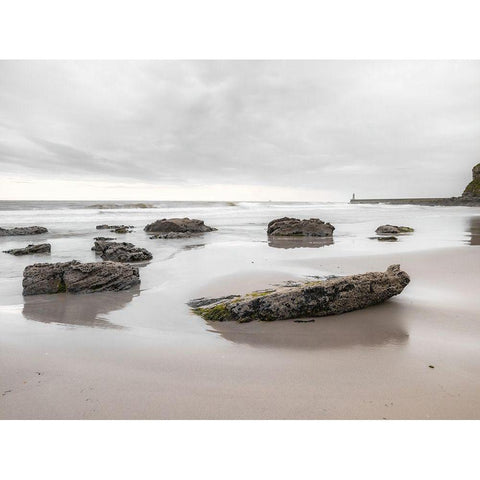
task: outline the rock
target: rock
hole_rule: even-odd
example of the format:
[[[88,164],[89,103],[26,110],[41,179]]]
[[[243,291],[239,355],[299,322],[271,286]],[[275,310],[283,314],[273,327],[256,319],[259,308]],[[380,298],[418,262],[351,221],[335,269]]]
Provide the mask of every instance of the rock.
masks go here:
[[[112,241],[116,240],[116,237],[95,237],[94,240],[99,241]],[[92,250],[94,249],[93,247]]]
[[[132,209],[139,208],[143,209],[150,208],[155,208],[153,204],[142,203],[120,204],[115,204],[110,203],[106,204],[95,204],[87,206],[86,208],[95,209]]]
[[[42,253],[51,253],[51,244],[39,244],[35,245],[30,243],[27,247],[18,249],[12,249],[3,252],[17,256],[24,255]]]
[[[400,270],[400,265],[392,265],[384,272],[373,272],[362,274],[342,277],[321,281],[308,282],[296,287],[281,287],[273,291],[246,295],[232,300],[224,300],[205,306],[198,306],[192,311],[209,321],[223,321],[234,320],[240,322],[248,322],[253,320],[270,321],[276,320],[319,317],[339,314],[363,308],[383,302],[393,296],[401,293],[410,280],[408,274]]]
[[[38,226],[30,226],[28,227],[16,227],[8,229],[0,228],[0,236],[12,236],[33,235],[42,234],[48,232],[47,228]]]
[[[233,294],[235,295],[223,296],[225,297],[211,298],[202,297],[200,298],[194,299],[188,302],[188,305],[193,308],[201,307],[213,304],[222,301],[240,298],[240,295],[237,295]]]
[[[134,262],[147,261],[152,259],[152,255],[147,249],[136,247],[133,244],[124,242],[116,242],[100,240],[96,240],[92,249],[98,253],[104,261],[105,260],[120,262]]]
[[[395,242],[399,239],[397,237],[393,236],[381,236],[377,237],[368,237],[371,239],[381,241]]]
[[[108,229],[112,231],[115,230],[122,229],[129,230],[134,228],[134,226],[118,225],[113,225],[101,224],[103,225],[98,225],[97,224],[96,229]]]
[[[473,179],[467,186],[463,192],[462,197],[467,198],[480,198],[480,163],[473,167],[472,171],[472,175]]]
[[[410,227],[402,226],[398,226],[386,224],[378,227],[375,232],[378,234],[394,234],[396,235],[404,233],[409,233],[414,232],[414,229]]]
[[[40,263],[27,266],[23,273],[23,295],[50,294],[65,292],[74,293],[89,293],[105,291],[115,291],[124,290],[140,283],[139,272],[137,267],[116,262],[82,263],[74,260],[66,263]]]
[[[158,220],[145,226],[144,231],[152,233],[159,233],[163,234],[170,233],[183,233],[192,234],[208,232],[216,230],[215,228],[207,226],[202,220],[185,218],[172,218],[170,219],[166,219]],[[173,237],[155,237],[158,238],[183,238],[178,236]]]
[[[304,236],[327,237],[331,237],[335,228],[330,223],[326,223],[317,218],[314,218],[302,220],[294,218],[285,217],[273,220],[268,224],[267,230],[267,234],[271,236]]]
[[[120,226],[122,227],[115,228],[111,230],[110,231],[114,233],[121,234],[131,233],[134,230],[129,229],[129,227],[124,226]]]
[[[199,235],[198,233],[178,232],[170,232],[168,233],[161,233],[153,235],[148,238],[153,239],[174,239],[189,238],[193,236]]]

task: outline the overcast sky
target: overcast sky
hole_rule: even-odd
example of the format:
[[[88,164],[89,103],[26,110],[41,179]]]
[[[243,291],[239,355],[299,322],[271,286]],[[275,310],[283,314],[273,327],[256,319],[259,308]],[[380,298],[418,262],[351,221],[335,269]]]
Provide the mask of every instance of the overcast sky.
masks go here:
[[[354,191],[358,197],[446,196],[459,195],[471,177],[471,167],[480,161],[480,61],[33,61],[0,61],[0,199],[72,199],[299,200],[347,201]]]

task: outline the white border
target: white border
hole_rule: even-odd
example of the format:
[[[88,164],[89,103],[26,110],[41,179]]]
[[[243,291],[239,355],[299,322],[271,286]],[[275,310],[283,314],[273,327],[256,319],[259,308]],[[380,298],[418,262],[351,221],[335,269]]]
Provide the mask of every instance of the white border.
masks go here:
[[[83,0],[79,2],[64,0],[17,0],[7,3],[3,2],[0,11],[0,58],[38,58],[79,59],[90,58],[193,59],[204,58],[229,59],[352,58],[423,59],[478,58],[480,54],[478,0],[401,0],[241,0]]]
[[[480,35],[478,1],[365,0],[297,1],[225,0],[123,1],[16,0],[2,5],[0,11],[0,58],[138,58],[142,59],[209,58],[358,58],[419,59],[480,58]],[[2,477],[7,479],[104,478],[242,478],[282,479],[335,478],[403,479],[420,478],[478,478],[477,444],[478,422],[120,422],[3,422],[1,426]]]

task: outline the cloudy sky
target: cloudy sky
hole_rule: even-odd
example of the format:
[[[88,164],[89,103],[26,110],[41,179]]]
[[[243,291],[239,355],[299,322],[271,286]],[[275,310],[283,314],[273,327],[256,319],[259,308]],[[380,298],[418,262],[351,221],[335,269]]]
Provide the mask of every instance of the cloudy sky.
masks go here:
[[[471,167],[480,161],[480,61],[49,61],[0,61],[0,199],[61,199],[310,200],[343,201],[354,192],[360,197],[449,196],[460,194],[471,176]]]

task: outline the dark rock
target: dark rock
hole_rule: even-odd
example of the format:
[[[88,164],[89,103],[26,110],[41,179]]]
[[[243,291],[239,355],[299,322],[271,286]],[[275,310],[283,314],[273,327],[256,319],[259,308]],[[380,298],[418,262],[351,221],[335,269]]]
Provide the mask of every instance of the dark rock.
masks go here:
[[[30,226],[28,227],[16,227],[8,229],[0,228],[0,236],[12,236],[33,235],[42,234],[48,232],[47,228],[38,226]]]
[[[12,249],[3,252],[17,256],[24,255],[42,253],[51,253],[51,244],[39,244],[35,245],[30,243],[27,247],[18,249]]]
[[[94,240],[99,241],[112,241],[116,240],[116,237],[95,237]],[[91,249],[94,250],[94,248]]]
[[[395,242],[399,239],[397,237],[393,236],[380,236],[376,237],[368,237],[371,239],[381,241]]]
[[[164,234],[173,232],[174,233],[184,233],[188,234],[210,232],[216,230],[215,228],[207,226],[202,220],[185,218],[173,218],[167,219],[158,220],[145,226],[144,231],[151,233],[159,233]],[[183,238],[179,236],[177,237],[156,237],[159,238]]]
[[[404,233],[409,233],[414,232],[414,229],[410,227],[402,226],[398,226],[386,224],[378,227],[375,232],[378,234],[392,234],[396,235]]]
[[[267,230],[267,234],[273,236],[304,236],[327,237],[331,237],[335,228],[330,223],[326,223],[317,218],[306,219],[302,220],[294,218],[285,217],[273,220],[268,224]]]
[[[120,204],[114,204],[111,203],[107,204],[95,204],[87,206],[86,208],[95,209],[128,209],[133,208],[131,209],[138,208],[144,209],[149,208],[155,208],[153,204],[142,203]]]
[[[128,227],[124,226],[116,228],[115,228],[109,231],[113,233],[122,234],[131,233],[133,230]]]
[[[147,249],[136,247],[133,244],[125,242],[116,242],[100,240],[96,240],[92,249],[98,253],[104,261],[105,260],[120,262],[134,262],[147,261],[152,259],[152,255]]]
[[[134,228],[134,226],[118,225],[113,225],[101,224],[103,225],[98,225],[97,224],[96,229],[108,229],[111,231],[115,231],[115,233],[126,233],[130,231]],[[125,230],[125,232],[121,231],[116,231],[119,230]]]
[[[473,167],[472,171],[472,175],[473,179],[467,186],[464,191],[462,197],[465,198],[480,199],[480,163]]]
[[[202,297],[200,298],[194,299],[188,302],[188,305],[193,308],[201,307],[213,304],[222,301],[229,300],[237,298],[240,298],[240,295],[237,295],[233,294],[235,295],[223,296],[225,297],[211,298]]]
[[[170,232],[168,233],[160,233],[153,235],[148,238],[153,239],[175,239],[190,238],[201,234],[197,233],[179,232]]]
[[[133,266],[116,262],[82,263],[75,260],[64,263],[41,263],[27,266],[24,270],[23,277],[23,295],[50,294],[65,292],[74,293],[90,293],[104,291],[115,291],[124,290],[140,283],[138,268]]]
[[[308,282],[296,287],[281,287],[273,291],[247,295],[231,300],[222,300],[216,303],[192,309],[195,313],[210,321],[221,321],[234,320],[240,322],[248,322],[254,320],[271,321],[275,320],[319,317],[329,315],[335,315],[363,308],[383,302],[393,296],[401,293],[410,280],[408,274],[400,270],[400,265],[392,265],[384,272],[373,272],[357,275],[341,277],[323,281]]]

